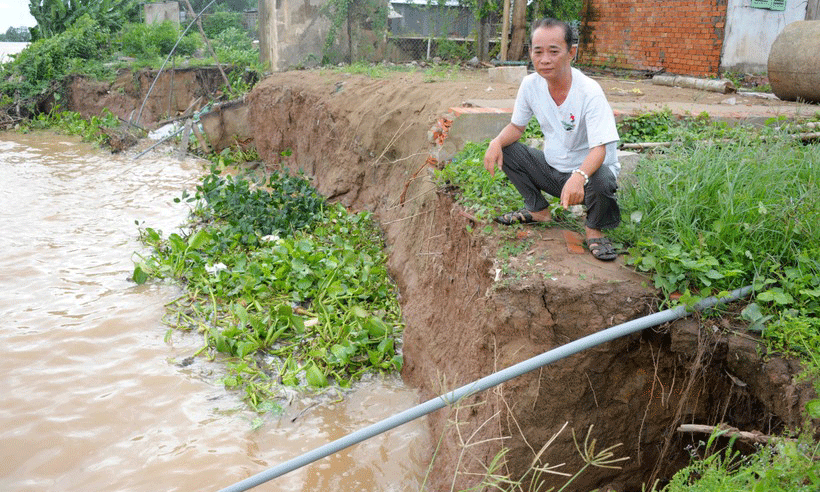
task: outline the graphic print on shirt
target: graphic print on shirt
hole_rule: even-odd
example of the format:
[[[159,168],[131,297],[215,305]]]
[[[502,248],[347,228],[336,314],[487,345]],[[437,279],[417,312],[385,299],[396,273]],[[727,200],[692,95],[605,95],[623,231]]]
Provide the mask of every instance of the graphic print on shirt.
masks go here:
[[[575,126],[575,115],[571,113],[570,112],[569,118],[569,122],[562,120],[561,122],[565,130],[569,132],[570,131],[574,130]]]

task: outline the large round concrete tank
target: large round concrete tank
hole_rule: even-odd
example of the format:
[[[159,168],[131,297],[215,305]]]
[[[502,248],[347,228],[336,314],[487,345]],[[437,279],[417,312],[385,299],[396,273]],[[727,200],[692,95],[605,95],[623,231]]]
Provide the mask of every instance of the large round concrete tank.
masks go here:
[[[820,103],[820,20],[798,21],[787,25],[783,32],[776,38],[771,48],[768,60],[768,77],[774,94],[784,100],[803,100],[810,102]]]

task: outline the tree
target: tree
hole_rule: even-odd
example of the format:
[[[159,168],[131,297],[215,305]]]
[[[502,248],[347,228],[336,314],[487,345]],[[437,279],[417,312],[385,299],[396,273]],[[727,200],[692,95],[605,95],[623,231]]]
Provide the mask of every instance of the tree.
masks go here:
[[[580,20],[580,13],[583,6],[583,0],[538,0],[532,3],[532,20],[545,17],[551,17],[569,22],[572,21]]]
[[[489,61],[489,51],[488,53],[490,29],[492,23],[498,19],[500,6],[498,0],[461,0],[461,5],[468,7],[475,12],[475,17],[478,22],[478,31],[476,34],[476,55],[479,60],[484,61]]]
[[[65,31],[79,18],[87,14],[103,28],[113,32],[118,31],[126,21],[137,20],[139,9],[138,0],[29,0],[29,9],[31,14],[37,22],[37,26],[32,30],[33,39],[48,38]]]
[[[513,60],[522,59],[527,55],[525,48],[528,37],[528,19],[532,21],[546,17],[550,17],[570,22],[580,20],[580,12],[583,5],[583,0],[535,0],[530,6],[528,16],[527,2],[523,0],[513,0],[514,4],[512,19],[512,37],[508,54],[508,59]]]
[[[247,10],[256,9],[258,6],[258,1],[264,1],[262,0],[218,0],[209,9],[210,12],[222,11],[241,12]],[[211,0],[189,0],[195,12],[198,13],[203,10],[205,6],[209,4]]]
[[[513,60],[520,60],[524,55],[524,48],[527,37],[527,25],[526,21],[527,13],[527,4],[525,0],[514,0],[512,19],[512,33],[510,46],[508,52],[508,59]]]
[[[15,42],[27,42],[31,40],[31,36],[27,27],[9,27],[5,34],[0,35],[0,41]]]

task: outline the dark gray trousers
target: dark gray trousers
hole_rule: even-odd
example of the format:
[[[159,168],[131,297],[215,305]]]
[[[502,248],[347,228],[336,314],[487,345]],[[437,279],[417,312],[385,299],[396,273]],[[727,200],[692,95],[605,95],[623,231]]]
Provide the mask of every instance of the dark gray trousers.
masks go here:
[[[541,211],[549,206],[541,191],[560,198],[562,188],[572,174],[559,172],[546,162],[543,151],[516,142],[503,149],[503,170],[523,198],[526,209],[530,211]],[[584,203],[587,209],[586,226],[598,230],[616,228],[620,222],[620,211],[615,194],[617,187],[617,179],[607,168],[602,168],[589,177],[589,181],[584,190]]]

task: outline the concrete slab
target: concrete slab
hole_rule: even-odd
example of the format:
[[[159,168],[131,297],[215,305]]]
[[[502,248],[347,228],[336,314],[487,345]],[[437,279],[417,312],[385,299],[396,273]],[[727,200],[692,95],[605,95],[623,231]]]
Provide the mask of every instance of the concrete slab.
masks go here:
[[[515,99],[469,99],[464,102],[464,106],[480,108],[493,108],[507,110],[511,113],[514,107]]]
[[[773,105],[764,106],[760,105],[736,104],[725,103],[721,104],[688,103],[674,102],[655,103],[647,102],[610,102],[617,119],[627,116],[659,111],[668,110],[675,116],[695,116],[706,113],[713,119],[721,121],[762,124],[769,119],[784,116],[788,118],[811,117],[817,110],[817,106],[805,105]]]
[[[479,107],[459,107],[451,109],[453,120],[447,136],[439,151],[438,160],[448,160],[463,148],[467,142],[478,142],[494,138],[510,121],[511,109]]]
[[[695,116],[705,113],[716,120],[758,123],[762,123],[771,118],[782,116],[792,118],[813,116],[818,110],[817,105],[796,105],[792,104],[772,105],[756,105],[740,102],[732,104],[732,97],[727,96],[724,103],[718,104],[671,102],[620,101],[615,98],[609,98],[609,102],[618,120],[628,116],[667,110],[677,116]],[[514,105],[514,99],[468,99],[463,104],[479,108],[490,108],[507,109],[511,112]]]
[[[528,72],[527,66],[514,66],[494,67],[488,69],[489,79],[491,83],[505,83],[519,85]]]

